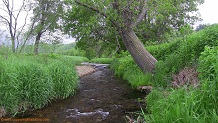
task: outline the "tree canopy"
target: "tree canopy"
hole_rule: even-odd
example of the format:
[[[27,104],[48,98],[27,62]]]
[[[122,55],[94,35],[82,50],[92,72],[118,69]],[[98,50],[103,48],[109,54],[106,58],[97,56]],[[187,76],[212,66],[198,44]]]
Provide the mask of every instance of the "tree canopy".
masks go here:
[[[33,15],[34,15],[32,19],[32,24],[33,22],[34,28],[33,35],[36,35],[35,43],[34,48],[34,53],[37,54],[38,54],[38,49],[40,40],[43,35],[46,31],[54,32],[57,30],[55,29],[60,29],[61,24],[60,19],[63,13],[63,2],[59,0],[39,0],[41,1],[36,0],[35,3],[35,5],[33,11]]]
[[[71,34],[79,39],[83,37],[100,36],[99,33],[93,33],[93,25],[98,25],[107,29],[111,28],[115,30],[122,40],[125,47],[130,53],[137,64],[144,72],[152,72],[155,66],[156,60],[144,47],[140,39],[148,40],[150,39],[159,41],[163,37],[165,33],[169,32],[173,29],[180,29],[184,25],[189,24],[199,19],[199,17],[190,13],[197,11],[197,6],[205,1],[201,0],[148,0],[139,0],[133,1],[129,0],[125,1],[117,0],[106,0],[100,1],[94,0],[90,1],[84,0],[76,0],[72,1],[68,1],[71,5],[70,9],[66,15],[66,31],[72,32]],[[102,34],[106,35],[109,33],[114,33],[109,31],[107,31]],[[84,31],[86,35],[82,35]],[[78,31],[78,34],[73,32]]]
[[[187,24],[192,24],[201,18],[197,12],[197,6],[203,3],[204,0],[150,0],[143,0],[147,3],[144,5],[145,11],[145,15],[143,16],[143,20],[135,29],[136,34],[142,39],[144,43],[147,41],[161,41],[165,39],[165,34],[171,34],[175,30],[179,30]],[[76,2],[85,3],[90,6],[96,9],[103,14],[93,11],[88,8],[82,7],[74,2],[70,1],[71,9],[67,11],[66,16],[66,27],[65,29],[78,39],[86,37],[90,37],[91,33],[95,32],[97,28],[98,31],[103,29],[107,30],[113,26],[109,20],[121,21],[121,16],[120,18],[116,11],[121,11],[126,7],[131,8],[134,13],[131,13],[131,15],[138,15],[140,11],[140,8],[135,7],[142,2],[141,0],[129,2],[127,1],[122,1],[116,0],[115,2],[110,0],[96,1],[98,0],[92,1],[85,1],[81,0]],[[117,1],[119,9],[115,11],[114,6]],[[101,36],[102,38],[102,34],[96,33],[95,34],[96,37]],[[109,31],[115,38],[114,32]],[[108,17],[102,16],[102,14],[106,15]],[[96,27],[102,27],[100,29]],[[137,21],[136,19],[132,21]]]

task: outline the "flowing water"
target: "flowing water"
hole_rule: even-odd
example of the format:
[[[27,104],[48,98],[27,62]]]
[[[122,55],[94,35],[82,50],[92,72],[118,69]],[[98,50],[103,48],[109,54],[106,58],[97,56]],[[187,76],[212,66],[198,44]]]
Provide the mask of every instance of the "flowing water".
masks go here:
[[[50,122],[51,123],[127,123],[126,115],[131,118],[136,118],[137,116],[136,112],[141,110],[141,107],[145,107],[143,103],[139,103],[138,99],[143,99],[146,95],[146,94],[136,91],[132,89],[128,82],[114,76],[113,72],[106,67],[102,66],[104,67],[99,67],[97,71],[89,75],[80,78],[80,84],[77,92],[75,96],[72,96],[67,99],[63,100],[58,100],[54,101],[46,107],[41,109],[30,112],[28,112],[18,118],[45,118],[47,119],[46,123]]]

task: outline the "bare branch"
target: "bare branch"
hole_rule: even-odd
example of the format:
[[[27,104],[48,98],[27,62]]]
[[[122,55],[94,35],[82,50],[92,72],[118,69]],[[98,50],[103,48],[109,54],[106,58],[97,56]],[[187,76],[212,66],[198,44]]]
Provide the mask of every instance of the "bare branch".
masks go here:
[[[5,17],[1,15],[0,14],[0,18],[1,18],[7,22],[9,25],[9,20]]]
[[[0,8],[0,10],[1,10],[7,13],[8,14],[9,14],[8,11],[2,8]]]
[[[35,18],[31,21],[33,22],[31,25],[30,29],[28,30],[30,30],[26,37],[25,38],[24,42],[21,47],[19,53],[21,53],[24,48],[25,45],[27,41],[30,37],[32,34],[34,30],[35,22],[36,24],[36,18],[38,17],[33,17]],[[37,14],[38,16],[39,11]]]

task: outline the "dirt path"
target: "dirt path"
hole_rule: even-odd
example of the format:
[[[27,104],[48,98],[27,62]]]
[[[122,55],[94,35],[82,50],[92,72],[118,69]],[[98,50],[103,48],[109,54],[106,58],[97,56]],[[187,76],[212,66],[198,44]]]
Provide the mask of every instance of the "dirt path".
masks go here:
[[[61,100],[54,102],[47,107],[42,109],[27,113],[22,117],[27,118],[48,118],[50,123],[125,123],[126,121],[125,117],[128,115],[130,117],[134,117],[135,113],[131,113],[133,112],[140,111],[140,106],[145,104],[139,104],[138,98],[144,98],[146,95],[142,93],[132,90],[128,82],[114,76],[112,71],[107,68],[100,68],[97,70],[95,72],[89,75],[84,76],[80,78],[80,85],[76,94],[76,95],[69,98],[65,100]]]

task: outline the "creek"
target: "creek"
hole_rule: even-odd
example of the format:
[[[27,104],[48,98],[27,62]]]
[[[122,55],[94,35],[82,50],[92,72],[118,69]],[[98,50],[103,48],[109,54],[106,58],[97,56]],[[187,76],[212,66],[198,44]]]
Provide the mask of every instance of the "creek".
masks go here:
[[[79,81],[80,81],[79,87],[75,95],[68,98],[64,100],[59,100],[53,101],[44,108],[29,112],[27,112],[18,118],[48,118],[50,123],[124,123],[128,122],[126,116],[132,118],[136,118],[139,116],[136,112],[141,110],[141,107],[145,107],[145,104],[138,101],[139,99],[143,99],[147,94],[133,90],[126,80],[125,81],[120,78],[116,77],[112,71],[106,67],[102,66],[97,69],[94,73],[81,77]]]

